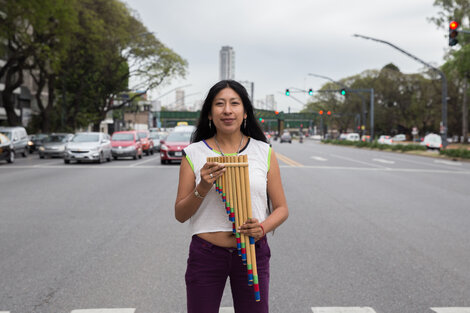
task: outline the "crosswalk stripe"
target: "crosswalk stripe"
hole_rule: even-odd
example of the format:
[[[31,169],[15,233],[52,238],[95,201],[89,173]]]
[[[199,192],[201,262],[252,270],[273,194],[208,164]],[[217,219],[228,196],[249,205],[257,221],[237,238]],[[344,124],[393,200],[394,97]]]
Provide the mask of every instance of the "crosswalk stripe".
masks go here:
[[[313,313],[376,313],[376,311],[369,307],[313,307],[311,308]]]
[[[470,313],[470,307],[444,307],[440,308],[431,308],[432,311],[439,313]]]
[[[462,164],[462,163],[454,161],[440,160],[434,160],[434,163],[438,163],[448,165],[457,166],[461,166]]]
[[[10,311],[0,311],[0,313],[10,313]]]
[[[233,313],[235,312],[233,307],[220,307],[219,312],[220,313]]]
[[[119,308],[115,309],[86,309],[74,310],[70,312],[72,313],[134,313],[136,309],[132,308]]]

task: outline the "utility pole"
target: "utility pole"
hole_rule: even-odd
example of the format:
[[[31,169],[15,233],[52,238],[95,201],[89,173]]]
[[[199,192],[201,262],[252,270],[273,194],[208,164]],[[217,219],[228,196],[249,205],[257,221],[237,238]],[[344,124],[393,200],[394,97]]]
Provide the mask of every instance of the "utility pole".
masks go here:
[[[447,80],[445,74],[439,69],[425,62],[417,57],[406,51],[389,42],[383,40],[361,35],[355,33],[353,36],[378,42],[383,43],[392,47],[415,60],[436,72],[441,78],[442,84],[442,126],[441,133],[443,148],[447,147],[447,127],[448,129],[447,120]]]

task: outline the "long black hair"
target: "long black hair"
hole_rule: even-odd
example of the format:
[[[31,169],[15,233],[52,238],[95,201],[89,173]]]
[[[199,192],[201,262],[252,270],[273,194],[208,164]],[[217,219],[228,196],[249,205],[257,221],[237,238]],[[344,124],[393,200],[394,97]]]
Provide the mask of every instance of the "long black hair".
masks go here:
[[[217,83],[210,89],[202,107],[196,129],[192,135],[191,142],[196,142],[211,138],[216,134],[216,130],[215,126],[209,127],[209,115],[211,112],[212,104],[215,97],[220,91],[228,87],[235,91],[241,98],[247,118],[246,119],[246,127],[244,127],[245,123],[242,123],[240,130],[244,135],[267,143],[267,140],[256,118],[255,118],[253,106],[246,90],[241,84],[233,80],[222,80]]]

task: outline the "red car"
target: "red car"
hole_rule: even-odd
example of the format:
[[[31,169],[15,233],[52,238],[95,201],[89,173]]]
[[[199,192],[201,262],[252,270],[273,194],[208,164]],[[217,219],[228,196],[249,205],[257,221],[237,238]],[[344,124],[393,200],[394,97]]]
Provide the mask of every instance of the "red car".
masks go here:
[[[149,131],[145,130],[145,131],[140,130],[138,131],[137,132],[142,144],[142,149],[146,154],[147,156],[151,154],[153,155],[154,153],[154,143],[152,138],[150,138],[150,134]]]
[[[111,148],[112,155],[115,160],[120,157],[132,157],[133,159],[142,158],[143,151],[142,146],[138,133],[135,131],[117,131],[119,132],[114,132],[111,138],[111,142],[112,150]]]
[[[189,145],[192,133],[193,132],[171,132],[165,140],[161,140],[160,154],[161,164],[172,163],[170,162],[174,160],[181,161],[183,157],[183,149]]]

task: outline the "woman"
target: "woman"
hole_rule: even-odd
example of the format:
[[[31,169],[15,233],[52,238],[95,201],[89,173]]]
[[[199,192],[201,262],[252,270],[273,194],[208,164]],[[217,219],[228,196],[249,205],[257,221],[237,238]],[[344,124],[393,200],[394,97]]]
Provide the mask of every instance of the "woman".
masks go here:
[[[288,209],[283,189],[277,160],[254,116],[253,108],[245,88],[237,82],[230,80],[225,80],[217,83],[211,88],[203,105],[197,127],[193,135],[192,144],[184,149],[185,155],[181,164],[178,191],[175,206],[175,218],[182,223],[189,219],[192,235],[185,279],[187,288],[187,305],[188,313],[218,313],[227,277],[229,276],[235,312],[240,313],[268,312],[269,272],[270,251],[265,234],[272,231],[284,222],[288,216]],[[248,155],[250,188],[252,203],[253,218],[241,225],[238,232],[255,238],[256,255],[261,301],[256,303],[252,287],[248,286],[246,269],[237,253],[235,236],[220,197],[213,187],[214,181],[225,173],[224,164],[205,161],[210,156],[233,155]],[[272,212],[268,212],[268,194],[272,204]]]

